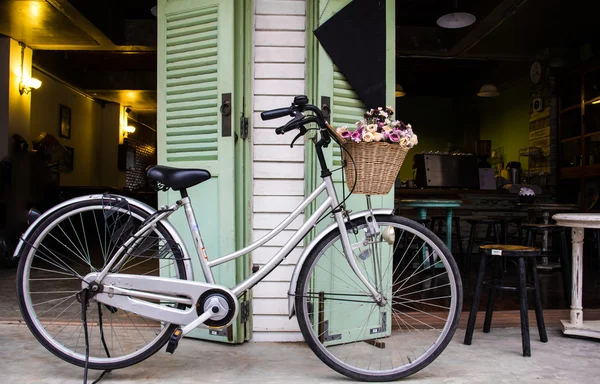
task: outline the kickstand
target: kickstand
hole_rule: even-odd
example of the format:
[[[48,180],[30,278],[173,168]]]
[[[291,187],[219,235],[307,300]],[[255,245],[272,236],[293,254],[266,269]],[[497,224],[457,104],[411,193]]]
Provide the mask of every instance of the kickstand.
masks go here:
[[[87,326],[87,310],[89,302],[89,296],[90,292],[88,288],[84,288],[79,294],[79,299],[81,303],[82,321],[82,325],[84,330],[85,350],[84,376],[83,381],[84,384],[87,384],[88,369],[89,355],[89,342]],[[105,340],[103,331],[102,318],[102,314],[101,305],[102,304],[98,303],[98,312],[101,340],[108,358],[110,356]],[[92,384],[96,384],[104,377],[106,373],[111,372],[111,370],[104,370],[101,374]]]

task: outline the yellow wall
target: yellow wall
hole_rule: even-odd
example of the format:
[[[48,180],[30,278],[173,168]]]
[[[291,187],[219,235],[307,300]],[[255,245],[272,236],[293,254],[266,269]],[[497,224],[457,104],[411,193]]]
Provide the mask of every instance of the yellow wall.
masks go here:
[[[43,132],[50,133],[58,139],[62,145],[74,148],[74,162],[73,171],[61,173],[61,185],[66,186],[82,185],[86,186],[99,185],[99,173],[93,171],[99,168],[100,138],[102,121],[101,112],[101,106],[96,102],[77,93],[58,82],[38,71],[34,70],[34,76],[42,81],[42,87],[34,91],[32,96],[31,123],[29,142]],[[60,108],[61,104],[71,108],[71,139],[61,138],[59,134]]]
[[[481,140],[492,140],[492,149],[500,147],[504,147],[504,166],[511,161],[519,161],[519,149],[527,148],[529,145],[529,107],[530,103],[529,84],[528,79],[524,79],[509,89],[500,89],[501,94],[497,97],[487,98],[482,99],[480,134]],[[523,168],[527,168],[527,162],[526,158],[522,158]]]

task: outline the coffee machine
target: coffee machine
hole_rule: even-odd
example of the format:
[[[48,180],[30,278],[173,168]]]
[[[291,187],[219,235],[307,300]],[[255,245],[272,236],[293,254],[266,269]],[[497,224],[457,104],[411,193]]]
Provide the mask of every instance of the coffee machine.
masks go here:
[[[507,171],[509,176],[509,180],[511,184],[521,184],[522,177],[522,173],[521,162],[512,161],[507,164]]]

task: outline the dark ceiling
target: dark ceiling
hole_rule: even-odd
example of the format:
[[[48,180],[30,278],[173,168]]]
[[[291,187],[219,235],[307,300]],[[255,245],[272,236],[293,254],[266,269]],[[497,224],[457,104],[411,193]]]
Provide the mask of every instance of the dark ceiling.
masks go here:
[[[457,0],[458,10],[473,13],[478,19],[472,26],[455,30],[445,29],[436,25],[436,18],[454,9],[455,0],[396,0],[396,30],[397,78],[409,95],[427,95],[450,96],[462,93],[471,95],[482,82],[495,82],[500,85],[512,82],[515,78],[527,76],[527,68],[536,57],[552,55],[556,52],[579,55],[581,45],[589,44],[591,53],[600,54],[595,0]],[[0,33],[24,42],[34,50],[34,64],[99,98],[122,103],[140,111],[156,109],[156,20],[149,10],[156,4],[156,0],[0,0]]]

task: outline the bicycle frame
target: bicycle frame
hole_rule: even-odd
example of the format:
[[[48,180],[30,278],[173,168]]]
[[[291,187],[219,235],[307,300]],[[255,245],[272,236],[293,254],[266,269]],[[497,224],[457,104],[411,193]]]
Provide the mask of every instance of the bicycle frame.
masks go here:
[[[191,233],[193,238],[197,256],[201,265],[206,282],[210,284],[216,284],[211,268],[218,265],[234,260],[262,246],[281,232],[314,201],[326,190],[327,197],[316,210],[274,256],[258,271],[231,289],[234,296],[239,297],[247,290],[251,288],[267,276],[285,258],[316,224],[319,218],[329,209],[335,210],[339,204],[331,176],[325,176],[322,183],[290,214],[275,228],[260,239],[242,249],[209,262],[191,202],[190,197],[184,197],[170,209],[158,215],[139,229],[115,254],[102,270],[95,277],[96,283],[101,283],[108,273],[115,266],[121,255],[132,242],[134,237],[142,236],[145,232],[149,231],[156,222],[167,218],[183,205]],[[340,231],[343,246],[347,260],[352,269],[371,293],[376,301],[380,302],[384,299],[365,278],[352,255],[352,247],[346,231]],[[344,218],[341,210],[338,210],[333,214],[338,228],[345,228]],[[166,283],[171,278],[161,278]],[[133,292],[131,296],[139,296]],[[147,293],[143,297],[149,297]]]

